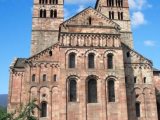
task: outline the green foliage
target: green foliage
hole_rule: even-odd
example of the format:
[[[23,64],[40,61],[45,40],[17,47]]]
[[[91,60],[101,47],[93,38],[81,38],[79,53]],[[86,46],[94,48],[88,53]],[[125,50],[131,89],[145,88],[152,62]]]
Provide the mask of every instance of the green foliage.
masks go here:
[[[16,111],[13,113],[5,113],[7,112],[2,109],[0,109],[0,120],[36,120],[36,117],[32,116],[31,114],[33,110],[37,108],[39,110],[40,110],[39,106],[35,104],[36,100],[34,100],[29,103],[24,107],[22,106],[24,105],[21,105],[19,110],[18,113],[19,113],[17,117],[16,112]],[[16,118],[15,116],[16,114]]]

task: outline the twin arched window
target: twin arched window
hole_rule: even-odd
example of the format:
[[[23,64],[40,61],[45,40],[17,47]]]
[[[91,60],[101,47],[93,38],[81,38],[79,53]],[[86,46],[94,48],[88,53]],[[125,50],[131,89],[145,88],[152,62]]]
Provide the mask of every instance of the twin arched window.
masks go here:
[[[69,56],[69,68],[75,68],[75,64],[76,54],[74,53],[70,53]]]
[[[135,106],[136,108],[136,117],[140,117],[140,102],[136,102]]]
[[[50,0],[50,4],[58,4],[58,0]]]
[[[109,79],[108,82],[108,101],[111,102],[115,102],[115,86],[114,79]]]
[[[41,104],[41,117],[47,117],[47,102],[43,101]]]
[[[51,10],[50,13],[50,17],[53,18],[57,18],[57,10]]]
[[[88,68],[95,68],[95,57],[94,53],[89,53],[88,58]]]
[[[72,102],[76,102],[77,98],[77,83],[75,79],[71,79],[69,82],[69,101]]]
[[[93,79],[89,79],[88,84],[88,103],[96,103],[97,101],[97,80]]]
[[[44,9],[45,10],[41,9],[40,12],[40,18],[46,18],[46,10]]]

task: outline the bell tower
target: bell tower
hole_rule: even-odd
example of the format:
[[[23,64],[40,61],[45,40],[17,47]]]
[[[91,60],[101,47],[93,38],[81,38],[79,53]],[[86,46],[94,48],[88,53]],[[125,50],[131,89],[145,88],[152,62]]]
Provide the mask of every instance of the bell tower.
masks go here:
[[[64,18],[63,5],[63,0],[34,0],[33,10],[32,25],[32,34],[31,51],[31,55],[33,55],[39,52],[40,52],[58,41],[59,25],[63,22]]]
[[[131,29],[131,24],[129,11],[129,7],[128,0],[97,0],[97,2],[95,8],[97,10],[103,14],[110,19],[111,19],[115,22],[120,25],[121,29],[121,38],[122,42],[129,46],[129,47],[133,48],[133,39]]]

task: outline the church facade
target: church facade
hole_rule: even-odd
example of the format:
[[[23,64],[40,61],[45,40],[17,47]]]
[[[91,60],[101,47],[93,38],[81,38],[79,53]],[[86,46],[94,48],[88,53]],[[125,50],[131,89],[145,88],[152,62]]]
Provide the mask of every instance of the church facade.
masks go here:
[[[134,50],[129,10],[128,0],[97,0],[95,8],[89,7],[64,22],[64,14],[63,10],[64,2],[63,0],[34,0],[33,10],[32,27],[31,57],[27,58],[18,58],[14,60],[10,67],[9,95],[8,98],[8,111],[13,111],[23,104],[27,103],[33,99],[36,99],[37,104],[42,108],[42,111],[35,110],[31,113],[40,120],[159,120],[160,102],[157,98],[157,95],[160,90],[160,70],[155,69],[152,62]]]

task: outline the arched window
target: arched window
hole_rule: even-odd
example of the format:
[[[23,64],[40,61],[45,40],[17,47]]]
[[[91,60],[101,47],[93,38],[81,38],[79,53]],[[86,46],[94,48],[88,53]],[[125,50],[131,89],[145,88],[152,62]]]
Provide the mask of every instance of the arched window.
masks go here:
[[[75,68],[75,60],[76,54],[74,53],[70,53],[69,56],[69,68]]]
[[[47,77],[45,73],[43,76],[43,81],[44,83],[47,79]]]
[[[92,23],[92,18],[90,17],[88,18],[89,24],[90,26]]]
[[[54,10],[54,18],[57,18],[57,10]]]
[[[139,117],[140,117],[140,102],[136,102],[135,106],[136,108],[136,116]]]
[[[115,89],[114,80],[112,79],[111,78],[108,82],[108,101],[111,102],[115,102]]]
[[[43,17],[46,18],[46,10],[44,10],[43,13]]]
[[[41,117],[47,117],[47,102],[43,101],[41,104]]]
[[[113,69],[113,53],[112,55],[111,53],[107,55],[107,61],[108,69]]]
[[[49,51],[49,56],[52,56],[52,51]]]
[[[40,13],[40,18],[44,17],[43,16],[43,10],[41,8]]]
[[[39,0],[39,4],[42,4],[42,0]]]
[[[36,80],[36,75],[34,73],[32,76],[32,82],[35,82]]]
[[[137,83],[137,77],[135,75],[134,79],[134,83]]]
[[[49,3],[48,2],[48,0],[45,0],[45,4]]]
[[[96,103],[97,101],[97,81],[94,79],[90,79],[88,82],[88,103]]]
[[[54,0],[54,4],[58,4],[58,0]]]
[[[121,12],[121,20],[123,20],[123,12]]]
[[[69,85],[69,101],[71,102],[75,102],[77,99],[77,83],[75,79],[72,79],[68,82],[70,82]]]
[[[107,0],[107,5],[111,7],[112,6],[114,6],[114,0]]]
[[[146,77],[144,77],[143,82],[146,83]]]
[[[112,19],[114,19],[114,12],[112,10]]]
[[[94,58],[95,60],[94,56],[96,56],[92,53],[91,52],[88,56],[88,68],[95,68],[95,63]]]
[[[54,16],[54,11],[52,10],[50,10],[50,18],[53,18]]]
[[[53,81],[57,81],[57,76],[58,75],[54,74],[53,79]]]
[[[46,18],[46,10],[42,10],[41,8],[40,13],[40,18]]]

